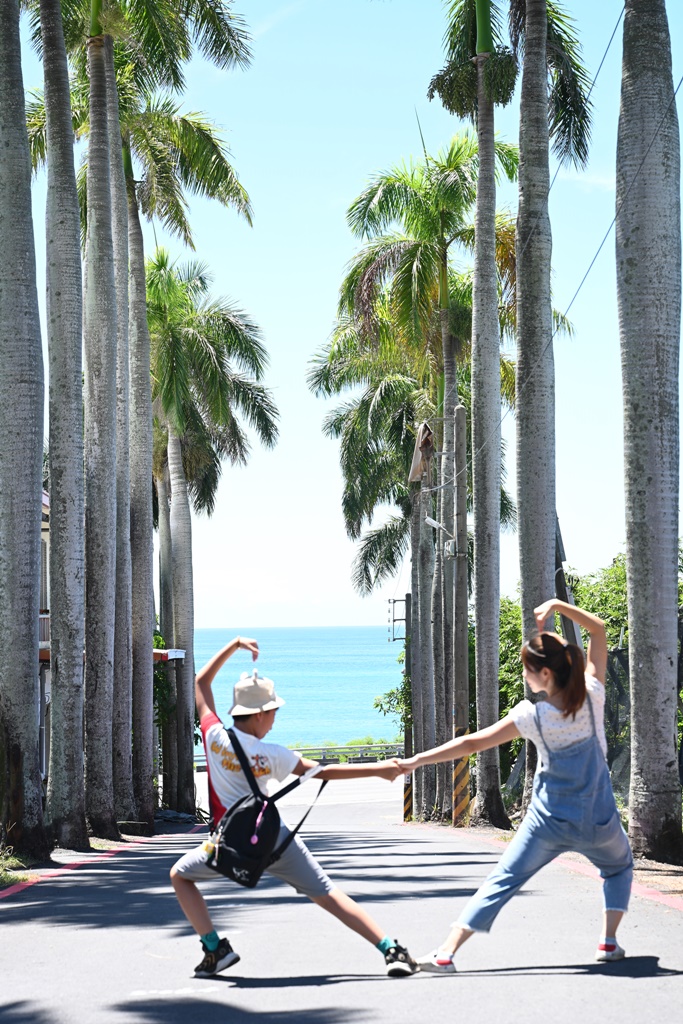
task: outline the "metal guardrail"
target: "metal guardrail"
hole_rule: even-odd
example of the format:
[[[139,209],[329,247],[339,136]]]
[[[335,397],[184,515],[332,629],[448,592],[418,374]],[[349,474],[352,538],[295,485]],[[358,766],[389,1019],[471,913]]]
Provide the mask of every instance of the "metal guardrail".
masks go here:
[[[395,743],[386,743],[330,746],[324,745],[296,748],[296,752],[306,759],[313,760],[323,764],[336,764],[344,762],[353,763],[368,763],[393,757],[404,757],[404,743],[400,741]],[[206,771],[206,759],[205,754],[196,754],[194,763],[195,771],[200,772]]]

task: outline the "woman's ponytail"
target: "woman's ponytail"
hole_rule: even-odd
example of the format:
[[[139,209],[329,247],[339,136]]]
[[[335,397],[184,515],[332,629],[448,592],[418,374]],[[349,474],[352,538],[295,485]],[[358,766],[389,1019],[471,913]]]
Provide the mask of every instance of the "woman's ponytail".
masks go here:
[[[565,655],[568,665],[567,681],[562,687],[565,698],[563,713],[564,717],[568,717],[571,713],[574,717],[582,706],[586,697],[585,672],[584,654],[582,648],[574,644],[568,643],[565,648]]]

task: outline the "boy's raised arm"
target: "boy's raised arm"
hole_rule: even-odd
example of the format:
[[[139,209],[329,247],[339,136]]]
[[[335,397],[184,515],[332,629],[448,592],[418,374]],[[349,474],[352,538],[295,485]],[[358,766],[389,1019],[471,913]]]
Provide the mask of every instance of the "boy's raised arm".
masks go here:
[[[195,677],[195,700],[200,721],[208,713],[216,714],[215,704],[211,687],[217,673],[223,665],[236,651],[243,649],[251,652],[253,660],[257,659],[259,651],[257,640],[238,636],[234,638],[205,665]]]

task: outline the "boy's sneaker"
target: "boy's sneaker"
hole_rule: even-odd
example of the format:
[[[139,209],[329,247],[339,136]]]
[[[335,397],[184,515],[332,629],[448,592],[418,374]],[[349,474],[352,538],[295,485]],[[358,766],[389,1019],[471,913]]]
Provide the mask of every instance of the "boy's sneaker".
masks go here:
[[[453,956],[441,950],[435,950],[430,953],[417,959],[418,969],[422,972],[440,974],[451,974],[456,972],[456,968],[453,960]]]
[[[204,949],[205,955],[202,961],[195,969],[195,977],[201,978],[205,978],[213,976],[239,962],[240,957],[232,948],[229,942],[226,938],[220,939],[218,947],[213,951],[209,951],[202,941],[202,948]]]
[[[387,975],[394,977],[399,977],[409,975],[415,973],[418,969],[417,965],[406,948],[396,942],[385,954],[385,962],[387,966]]]
[[[603,962],[607,962],[620,960],[625,957],[625,950],[614,940],[602,940],[598,946],[595,957],[596,961]]]

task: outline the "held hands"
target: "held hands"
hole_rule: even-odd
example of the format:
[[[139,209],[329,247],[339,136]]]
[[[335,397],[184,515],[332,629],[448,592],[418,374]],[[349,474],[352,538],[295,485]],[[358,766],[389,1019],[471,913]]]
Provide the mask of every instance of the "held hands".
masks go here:
[[[416,762],[417,758],[413,757],[413,758],[404,759],[398,758],[397,762],[400,772],[405,775],[411,774],[418,766]]]
[[[258,657],[259,651],[258,642],[254,639],[239,636],[234,639],[237,645],[236,650],[242,649],[251,652],[253,661],[256,661]]]

